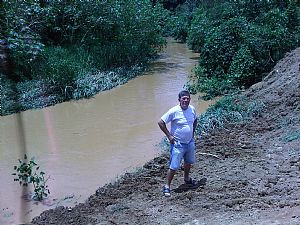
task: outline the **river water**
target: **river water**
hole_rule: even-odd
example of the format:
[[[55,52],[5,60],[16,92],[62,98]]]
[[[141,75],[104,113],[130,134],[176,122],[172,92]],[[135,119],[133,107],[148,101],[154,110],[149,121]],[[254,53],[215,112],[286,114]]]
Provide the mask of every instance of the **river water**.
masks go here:
[[[151,70],[125,84],[108,91],[101,92],[93,98],[83,100],[67,102],[39,110],[31,110],[17,114],[0,117],[0,130],[1,134],[0,151],[0,224],[26,223],[43,211],[58,206],[72,206],[84,201],[101,186],[114,180],[125,172],[134,170],[161,153],[157,145],[163,137],[163,133],[158,129],[157,122],[162,114],[171,107],[178,103],[177,96],[197,62],[198,54],[194,53],[187,49],[186,45],[178,43],[172,40],[168,40],[168,44],[158,59],[151,65]],[[27,195],[32,189],[23,189],[13,179],[14,165],[18,165],[18,160],[23,158],[25,152],[30,157],[34,156],[37,163],[49,179],[47,183],[51,193],[48,198],[40,202],[32,201]],[[204,112],[211,102],[198,101],[196,96],[192,96],[192,103],[196,108],[198,113]]]

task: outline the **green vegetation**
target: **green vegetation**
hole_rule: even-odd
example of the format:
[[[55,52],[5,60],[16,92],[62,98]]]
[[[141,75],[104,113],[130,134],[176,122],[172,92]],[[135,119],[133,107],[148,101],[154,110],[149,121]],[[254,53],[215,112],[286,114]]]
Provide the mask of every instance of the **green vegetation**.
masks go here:
[[[220,0],[210,1],[187,1],[180,6],[173,17],[173,36],[179,40],[186,41],[190,48],[200,53],[199,64],[195,70],[194,76],[188,84],[190,91],[194,93],[199,92],[205,92],[208,98],[229,93],[246,88],[259,81],[273,68],[277,61],[281,59],[285,53],[299,46],[300,31],[299,26],[299,3],[293,0],[287,1],[269,1],[265,0],[253,1],[237,1],[233,0],[227,1]],[[187,7],[189,10],[179,10]]]
[[[188,34],[189,27],[191,26],[191,21],[193,17],[194,12],[197,6],[196,1],[188,1],[184,4],[181,4],[176,7],[171,15],[167,25],[166,27],[169,29],[167,33],[169,35],[182,42],[186,42]]]
[[[153,60],[165,45],[164,36],[171,36],[180,41],[187,43],[190,48],[200,54],[199,62],[186,86],[193,93],[202,92],[206,93],[206,98],[232,93],[247,88],[254,83],[260,81],[287,52],[299,46],[300,35],[299,18],[300,2],[293,0],[280,1],[276,0],[239,1],[233,0],[151,0],[72,1],[42,1],[38,0],[28,1],[11,1],[5,0],[0,2],[0,54],[3,59],[0,72],[1,86],[1,116],[24,110],[52,105],[66,100],[92,96],[98,92],[109,89],[126,82],[144,71],[149,60]]]
[[[0,115],[9,114],[16,112],[19,110],[19,106],[18,102],[17,95],[15,88],[14,89],[15,85],[13,81],[6,79],[6,77],[2,74],[0,72]]]
[[[296,140],[300,138],[300,131],[295,131],[297,132],[294,132],[286,136],[282,139],[284,142],[290,142],[294,140]]]
[[[206,112],[198,117],[198,122],[196,130],[197,135],[205,134],[214,129],[219,128],[223,128],[225,123],[236,123],[251,119],[259,116],[264,108],[264,104],[262,102],[252,101],[251,102],[246,100],[245,97],[241,97],[225,96],[217,101],[215,105],[211,106]]]
[[[34,188],[34,194],[32,198],[36,200],[40,201],[46,197],[50,194],[50,192],[47,185],[46,186],[47,180],[44,176],[46,174],[42,171],[39,171],[39,167],[32,157],[28,164],[27,159],[27,155],[24,155],[24,161],[23,161],[19,159],[19,166],[14,166],[14,170],[16,170],[16,173],[11,174],[18,177],[13,180],[19,182],[19,184],[24,186],[28,186],[28,184],[32,184]]]
[[[153,59],[165,44],[162,34],[162,29],[169,13],[159,4],[153,5],[151,1],[145,0],[121,1],[117,0],[107,1],[44,1],[33,0],[35,1],[0,1],[1,53],[5,60],[1,66],[1,92],[6,94],[1,97],[1,115],[5,115],[23,110],[51,105],[74,98],[89,97],[102,90],[108,89],[125,82],[141,73],[149,60]]]

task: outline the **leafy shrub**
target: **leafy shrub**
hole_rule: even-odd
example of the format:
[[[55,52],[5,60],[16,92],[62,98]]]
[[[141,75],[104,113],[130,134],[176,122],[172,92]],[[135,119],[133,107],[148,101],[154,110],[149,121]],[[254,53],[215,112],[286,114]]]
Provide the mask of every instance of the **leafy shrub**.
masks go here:
[[[228,94],[236,92],[237,90],[232,81],[232,80],[228,79],[224,79],[225,75],[224,70],[220,67],[219,67],[214,71],[220,75],[212,77],[208,77],[206,73],[204,68],[200,66],[197,66],[194,71],[196,77],[195,79],[191,79],[187,82],[186,87],[191,93],[195,94],[200,91],[201,92],[206,94],[201,98],[208,100],[212,98],[221,94]]]
[[[239,86],[243,85],[247,87],[252,83],[250,82],[252,78],[255,74],[255,68],[256,62],[254,59],[248,46],[241,46],[239,50],[236,53],[229,68],[228,75],[228,80],[232,82],[234,86]]]
[[[187,38],[189,25],[189,21],[188,20],[185,16],[182,15],[178,16],[174,16],[172,17],[172,21],[175,21],[170,24],[172,32],[169,34],[177,40],[182,41],[180,42],[185,42]]]
[[[196,12],[194,17],[191,23],[190,29],[188,30],[188,34],[187,43],[189,47],[190,48],[197,52],[200,52],[205,43],[205,41],[206,37],[210,35],[210,28],[213,26],[212,21],[207,18],[207,14],[206,11],[201,8],[199,8]]]
[[[188,84],[190,90],[195,92],[199,91],[207,93],[207,97],[211,97],[228,93],[237,89],[246,88],[262,79],[263,74],[268,73],[278,60],[282,58],[287,51],[299,46],[299,23],[297,17],[299,10],[295,9],[296,5],[291,2],[283,6],[270,1],[215,1],[216,6],[212,8],[203,6],[196,11],[188,34],[187,43],[194,50],[200,53],[199,64],[192,79]],[[290,26],[289,22],[295,24],[294,28]]]
[[[165,44],[161,34],[162,27],[167,14],[160,4],[156,4],[154,8],[149,0],[122,1],[77,1],[2,1],[0,22],[3,33],[0,38],[8,41],[10,57],[15,65],[15,72],[21,82],[25,78],[32,79],[32,72],[35,79],[43,79],[47,77],[55,77],[54,80],[60,80],[59,84],[67,82],[64,86],[68,86],[71,79],[82,64],[74,65],[79,62],[78,55],[73,56],[69,50],[79,49],[84,56],[88,55],[87,64],[92,60],[93,67],[96,66],[98,70],[126,66],[132,66],[140,63],[144,63],[156,55]],[[59,73],[63,68],[67,75],[63,78]],[[71,66],[69,58],[77,60]],[[41,68],[45,69],[45,76],[40,72]],[[58,62],[53,61],[56,56]]]
[[[257,23],[252,26],[247,39],[247,43],[250,48],[254,58],[257,61],[256,66],[256,73],[264,73],[268,71],[275,65],[277,61],[283,57],[286,52],[292,49],[296,46],[298,42],[295,35],[289,32],[287,28],[287,24],[288,20],[285,12],[282,12],[277,9],[273,9],[269,11],[262,14],[260,18],[257,19]]]
[[[171,17],[168,21],[169,30],[170,28],[169,35],[178,40],[183,42],[187,42],[186,41],[191,23],[193,17],[199,3],[198,1],[194,1],[188,0],[183,3],[184,4],[179,4],[171,15]]]
[[[244,39],[249,28],[248,22],[242,17],[238,17],[225,21],[215,28],[211,34],[205,38],[205,43],[200,52],[201,56],[198,64],[206,69],[206,73],[211,77],[221,77],[219,71],[218,67],[222,69],[225,74],[227,73],[235,55]]]
[[[6,40],[8,44],[9,56],[13,62],[15,70],[15,72],[20,81],[25,78],[31,78],[30,71],[32,62],[36,60],[38,55],[43,51],[44,45],[41,40],[41,37],[39,33],[41,29],[45,12],[39,5],[36,1],[22,1],[24,2],[16,1],[3,1],[1,2],[3,9],[3,16],[1,24],[5,24],[3,31],[1,35],[1,38]]]
[[[8,47],[10,52],[11,52],[10,56],[14,63],[16,76],[20,78],[21,79],[23,79],[27,77],[31,78],[30,71],[30,70],[32,66],[32,62],[36,61],[38,56],[40,55],[43,50],[44,46],[40,41],[40,40],[39,36],[35,34],[30,32],[30,30],[27,30],[22,33],[10,32],[10,36],[7,41],[8,41]]]
[[[14,181],[20,182],[19,183],[19,184],[24,186],[28,186],[28,184],[32,184],[34,188],[34,192],[33,199],[40,201],[44,198],[47,197],[50,192],[47,185],[46,184],[48,179],[45,179],[44,174],[45,176],[45,172],[39,170],[39,165],[38,167],[33,157],[30,160],[28,164],[27,160],[27,156],[25,153],[24,157],[24,161],[23,161],[19,159],[19,166],[14,166],[14,170],[16,170],[16,172],[11,175],[15,176]]]

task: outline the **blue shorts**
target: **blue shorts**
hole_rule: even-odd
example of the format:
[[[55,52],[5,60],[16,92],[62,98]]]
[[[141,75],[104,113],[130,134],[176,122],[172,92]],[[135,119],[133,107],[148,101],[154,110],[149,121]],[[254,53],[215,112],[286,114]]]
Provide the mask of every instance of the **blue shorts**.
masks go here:
[[[195,161],[195,142],[193,138],[188,144],[177,142],[179,141],[175,141],[175,143],[171,145],[170,154],[170,163],[169,168],[173,170],[177,170],[180,168],[181,160],[184,159],[184,163],[187,164],[193,164]]]

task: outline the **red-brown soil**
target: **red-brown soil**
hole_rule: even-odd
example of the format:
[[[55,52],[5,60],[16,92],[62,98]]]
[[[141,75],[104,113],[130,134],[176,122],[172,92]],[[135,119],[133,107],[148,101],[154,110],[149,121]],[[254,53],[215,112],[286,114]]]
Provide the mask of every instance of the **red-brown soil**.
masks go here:
[[[98,189],[87,201],[72,208],[60,207],[43,212],[40,216],[33,219],[32,224],[79,224],[83,225],[90,224],[190,224],[212,225],[219,224],[225,225],[268,224],[288,224],[293,225],[300,224],[300,80],[299,65],[300,61],[300,48],[290,53],[274,67],[273,71],[261,82],[254,85],[242,94],[248,99],[264,102],[265,107],[261,115],[252,120],[238,124],[227,124],[225,129],[215,130],[209,134],[197,139],[197,162],[192,169],[192,177],[199,179],[207,177],[207,185],[194,190],[179,190],[178,187],[183,183],[182,172],[178,172],[174,179],[172,195],[170,198],[163,197],[161,192],[167,169],[167,155],[163,155],[146,164],[143,168],[135,173],[127,174],[120,180],[114,184],[109,184]],[[208,153],[216,155],[220,159],[210,156],[202,153]]]

